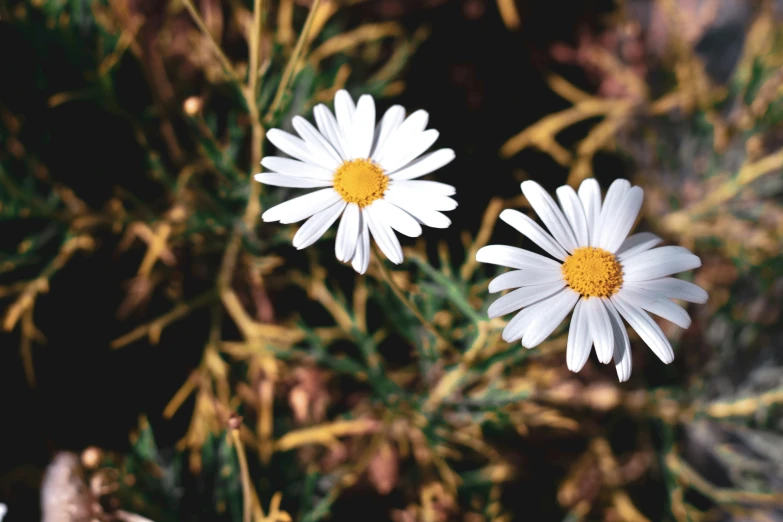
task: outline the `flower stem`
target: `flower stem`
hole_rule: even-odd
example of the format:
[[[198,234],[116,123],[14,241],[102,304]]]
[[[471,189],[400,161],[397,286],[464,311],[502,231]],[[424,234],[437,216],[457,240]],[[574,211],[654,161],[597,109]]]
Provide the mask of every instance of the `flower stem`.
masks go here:
[[[267,119],[274,117],[274,113],[276,112],[290,81],[298,61],[303,51],[305,44],[308,40],[312,25],[313,20],[320,6],[321,0],[314,0],[312,4],[304,25],[291,56],[287,64],[277,90],[274,98],[267,113]]]
[[[387,283],[397,297],[411,312],[428,331],[434,335],[447,346],[452,347],[451,342],[443,336],[431,322],[425,318],[417,306],[408,298],[400,287],[394,280],[390,271],[383,261],[381,254],[377,246],[373,243],[373,250],[375,262],[382,277]]]
[[[232,440],[237,456],[240,468],[240,472],[243,495],[243,522],[251,522],[252,499],[251,494],[251,486],[246,456],[243,444],[241,440],[239,427],[231,425],[229,429]]]
[[[185,6],[199,29],[206,37],[214,51],[230,80],[234,81],[236,84],[241,85],[242,83],[237,74],[230,61],[224,53],[206,26],[191,0],[182,0]]]

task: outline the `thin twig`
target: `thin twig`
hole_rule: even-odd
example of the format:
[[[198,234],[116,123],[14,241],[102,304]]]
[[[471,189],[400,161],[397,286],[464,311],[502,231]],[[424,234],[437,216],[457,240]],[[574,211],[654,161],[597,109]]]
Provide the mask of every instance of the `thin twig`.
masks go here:
[[[189,302],[176,305],[172,310],[152,321],[142,325],[136,328],[130,332],[112,341],[110,345],[112,349],[117,349],[125,346],[141,338],[145,335],[149,335],[150,339],[153,344],[157,344],[163,329],[170,324],[185,316],[195,309],[208,304],[216,298],[216,293],[213,289],[199,296]]]
[[[38,294],[47,292],[49,288],[49,279],[66,264],[73,254],[79,250],[89,250],[94,248],[94,240],[86,234],[68,238],[62,245],[58,254],[41,273],[37,278],[27,283],[17,300],[8,308],[2,325],[4,330],[11,331],[24,312],[33,305]]]
[[[242,226],[238,225],[234,227],[222,260],[217,280],[217,288],[223,300],[231,290],[230,286],[241,245],[242,227],[246,231],[253,230],[261,210],[259,197],[261,192],[261,183],[250,181],[250,191],[242,221]],[[261,122],[257,102],[256,90],[257,86],[257,75],[252,71],[248,76],[248,85],[243,91],[251,118],[251,175],[260,163],[263,152],[263,143],[265,131]],[[262,0],[255,0],[254,7],[254,29],[250,39],[250,68],[257,67],[259,61],[261,24],[262,18]]]
[[[232,418],[230,422],[235,425],[230,426],[230,433],[239,463],[242,488],[243,492],[243,522],[251,522],[252,502],[252,487],[250,480],[246,456],[243,444],[240,437],[239,425],[242,419]]]
[[[184,4],[200,31],[205,35],[229,78],[231,80],[241,86],[242,82],[237,75],[236,72],[231,63],[211,34],[199,14],[190,0],[182,0]]]
[[[248,75],[248,84],[249,94],[255,98],[257,95],[258,66],[259,60],[261,35],[262,29],[262,0],[254,0],[253,21],[253,29],[250,38],[250,59]]]
[[[478,334],[470,348],[464,355],[461,362],[453,369],[444,375],[432,391],[430,392],[428,400],[424,404],[423,410],[427,412],[432,412],[440,405],[443,400],[453,393],[467,373],[480,352],[485,347],[490,329],[489,322],[483,321],[478,324]]]
[[[320,5],[321,0],[314,0],[311,7],[304,25],[291,56],[287,64],[277,91],[268,111],[266,117],[266,121],[276,112],[291,79],[297,63],[304,48],[305,42],[308,41],[308,36],[312,26],[313,21]]]

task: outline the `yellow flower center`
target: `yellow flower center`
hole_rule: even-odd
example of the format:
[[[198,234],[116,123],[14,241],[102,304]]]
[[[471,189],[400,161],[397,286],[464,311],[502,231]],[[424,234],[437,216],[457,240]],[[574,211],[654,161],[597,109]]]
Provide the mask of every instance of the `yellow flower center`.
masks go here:
[[[355,159],[344,163],[335,171],[334,180],[334,188],[347,203],[356,203],[362,208],[382,197],[388,186],[389,178],[385,174],[382,168],[368,159]]]
[[[613,254],[605,250],[594,247],[581,247],[574,250],[573,254],[567,257],[561,268],[565,280],[569,287],[585,297],[609,297],[618,291],[622,285],[622,267]]]

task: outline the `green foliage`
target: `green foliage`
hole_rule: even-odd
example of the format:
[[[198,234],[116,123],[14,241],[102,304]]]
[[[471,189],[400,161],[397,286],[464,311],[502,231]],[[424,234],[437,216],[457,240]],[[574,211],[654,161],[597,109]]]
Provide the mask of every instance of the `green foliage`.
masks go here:
[[[294,227],[260,225],[260,212],[288,198],[288,189],[262,190],[252,178],[265,151],[264,131],[288,126],[293,115],[310,116],[315,103],[329,102],[340,87],[382,98],[399,92],[405,64],[425,35],[392,22],[350,25],[352,5],[315,1],[309,9],[290,1],[229,4],[225,24],[215,28],[197,11],[214,5],[169,4],[163,13],[136,13],[129,3],[103,1],[42,1],[3,13],[43,57],[56,48],[82,77],[53,80],[37,67],[34,84],[46,97],[46,112],[84,99],[121,119],[140,158],[133,175],[144,183],[117,183],[102,201],[69,186],[46,169],[47,136],[29,136],[16,107],[0,105],[0,223],[18,234],[0,254],[0,297],[6,307],[3,329],[19,331],[28,381],[36,379],[31,352],[43,339],[36,327],[35,301],[75,254],[117,244],[120,255],[140,246],[139,267],[124,308],[129,315],[153,294],[165,296],[166,309],[115,339],[107,349],[131,350],[146,342],[156,344],[176,323],[205,308],[209,313],[208,335],[198,347],[202,361],[164,409],[164,417],[190,416],[189,427],[176,448],[159,448],[150,424],[142,419],[127,454],[106,456],[101,466],[115,470],[119,506],[156,520],[321,521],[361,495],[375,511],[401,521],[508,520],[523,511],[502,495],[523,474],[555,481],[562,520],[708,520],[711,512],[728,516],[783,507],[779,479],[780,387],[748,371],[729,392],[721,387],[738,359],[778,339],[781,211],[779,197],[783,158],[777,130],[783,117],[781,24],[767,11],[759,11],[746,39],[746,52],[725,87],[708,78],[689,41],[660,63],[662,85],[653,85],[606,49],[592,49],[604,76],[625,85],[624,96],[585,93],[556,76],[552,88],[575,105],[524,130],[500,150],[506,156],[536,145],[569,168],[570,185],[592,174],[594,153],[614,145],[636,165],[649,202],[642,225],[701,254],[706,264],[694,281],[711,291],[711,302],[693,315],[704,338],[689,356],[694,333],[669,331],[683,367],[653,370],[642,359],[628,388],[614,383],[614,374],[589,370],[578,378],[565,369],[566,323],[534,351],[501,340],[504,319],[487,320],[487,284],[496,271],[476,264],[476,251],[489,242],[500,210],[520,206],[519,198],[493,200],[475,234],[466,233],[460,249],[433,241],[406,247],[406,261],[393,269],[375,253],[369,273],[361,277],[333,259],[333,233],[304,252],[289,247]],[[699,474],[682,449],[686,441],[705,444],[729,472],[732,486],[718,487]],[[158,58],[142,21],[145,16],[193,48],[183,55],[175,43]],[[569,124],[598,116],[603,118],[573,152],[555,139]],[[127,92],[126,80],[133,73],[142,79],[143,92]],[[726,441],[739,438],[758,453],[751,456]],[[510,458],[521,445],[526,449],[524,465]],[[760,471],[760,453],[775,465]],[[704,364],[708,370],[688,374],[688,367]]]

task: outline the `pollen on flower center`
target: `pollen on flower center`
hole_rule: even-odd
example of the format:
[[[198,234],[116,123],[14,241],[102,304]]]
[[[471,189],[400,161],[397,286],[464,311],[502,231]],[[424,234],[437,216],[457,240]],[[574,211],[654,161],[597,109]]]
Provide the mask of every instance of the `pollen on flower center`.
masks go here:
[[[573,254],[567,257],[561,268],[565,280],[569,287],[584,297],[609,297],[618,291],[622,285],[622,267],[613,254],[605,250],[594,247],[581,247],[574,250]]]
[[[389,179],[380,166],[368,159],[355,159],[344,163],[336,170],[333,178],[334,188],[347,203],[355,203],[363,207],[382,197],[388,186]]]

